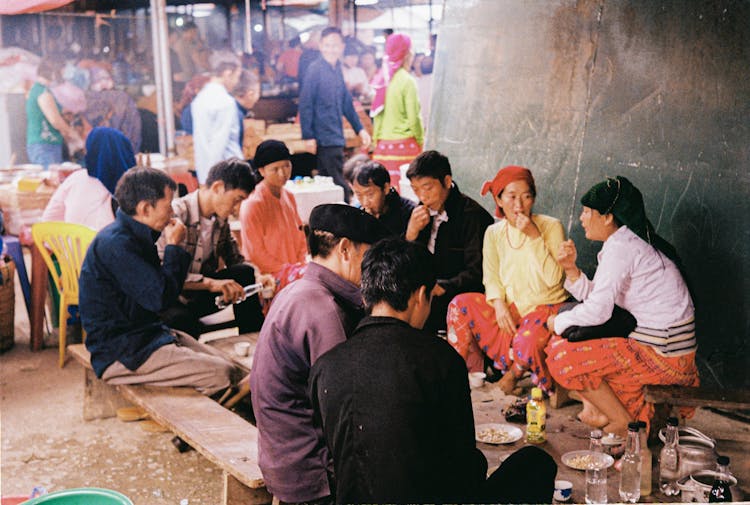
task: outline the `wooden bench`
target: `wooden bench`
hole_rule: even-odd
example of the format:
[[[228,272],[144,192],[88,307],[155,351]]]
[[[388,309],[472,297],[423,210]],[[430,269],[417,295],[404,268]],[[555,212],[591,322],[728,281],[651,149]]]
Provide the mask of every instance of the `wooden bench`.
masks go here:
[[[697,387],[646,385],[645,390],[645,400],[657,404],[663,403],[672,406],[697,407],[713,408],[725,410],[750,410],[750,392],[742,389],[726,390],[720,390]]]
[[[85,373],[85,383],[83,417],[88,420],[115,416],[117,408],[131,404],[141,407],[156,421],[176,434],[210,461],[223,470],[223,505],[272,503],[272,496],[267,492],[258,463],[257,441],[258,430],[239,416],[191,388],[176,388],[127,385],[110,386],[96,377],[90,364],[90,355],[83,344],[68,346],[68,353],[83,366]]]

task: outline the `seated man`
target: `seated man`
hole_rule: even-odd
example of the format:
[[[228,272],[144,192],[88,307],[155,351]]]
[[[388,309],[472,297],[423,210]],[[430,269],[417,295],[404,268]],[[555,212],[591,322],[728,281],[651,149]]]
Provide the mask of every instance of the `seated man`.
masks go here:
[[[465,364],[447,342],[421,330],[430,313],[431,293],[436,281],[434,259],[424,246],[394,238],[378,242],[365,254],[362,264],[362,294],[370,316],[363,319],[350,338],[324,355],[315,363],[310,374],[310,397],[316,417],[322,423],[326,442],[333,456],[337,503],[371,503],[512,502],[550,503],[557,468],[552,458],[537,447],[527,447],[512,455],[486,481],[487,461],[475,445],[474,421]]]
[[[425,326],[427,331],[445,330],[448,304],[456,295],[467,292],[483,292],[482,275],[482,251],[485,229],[494,222],[491,215],[475,201],[461,193],[457,185],[453,181],[449,159],[437,151],[425,151],[413,160],[406,174],[420,203],[413,211],[407,227],[406,239],[424,244],[435,255],[437,282],[433,291],[432,310]]]
[[[344,341],[364,315],[359,287],[361,259],[369,245],[388,234],[378,221],[363,211],[346,205],[329,204],[316,206],[310,214],[308,243],[312,258],[303,277],[289,285],[276,296],[260,333],[250,377],[253,409],[256,415],[258,431],[259,463],[268,491],[282,502],[293,503],[323,501],[333,493],[330,483],[330,459],[321,428],[313,423],[313,414],[307,391],[310,368],[323,353]]]
[[[115,197],[120,205],[114,222],[101,230],[90,245],[83,264],[79,282],[79,305],[83,328],[87,332],[86,345],[91,354],[91,363],[96,375],[111,384],[146,384],[158,386],[191,386],[207,396],[227,389],[238,377],[239,371],[228,361],[214,354],[212,349],[169,329],[159,320],[159,313],[177,299],[189,268],[190,255],[179,246],[185,235],[185,226],[174,218],[171,203],[176,186],[173,180],[163,172],[155,169],[136,167],[126,171],[116,186]],[[164,259],[160,262],[154,242],[161,232],[165,238]]]
[[[380,162],[370,161],[363,164],[356,169],[352,177],[352,185],[354,194],[364,210],[375,217],[390,230],[393,235],[399,236],[404,234],[415,205],[411,200],[401,197],[395,189],[390,186],[390,174]]]
[[[226,303],[241,302],[233,306],[236,324],[239,328],[240,333],[259,331],[263,318],[258,296],[254,295],[243,302],[244,294],[243,287],[256,282],[254,268],[246,263],[229,228],[227,218],[238,211],[240,205],[254,189],[255,184],[249,164],[235,157],[215,164],[210,170],[204,187],[172,202],[175,216],[187,225],[186,237],[180,244],[191,256],[189,271],[184,283],[181,296],[162,313],[162,318],[168,326],[184,331],[197,338],[208,329],[198,319],[218,311],[215,301],[217,295],[221,295]],[[162,257],[167,242],[164,234],[156,244]],[[273,282],[270,276],[266,281],[271,286]]]

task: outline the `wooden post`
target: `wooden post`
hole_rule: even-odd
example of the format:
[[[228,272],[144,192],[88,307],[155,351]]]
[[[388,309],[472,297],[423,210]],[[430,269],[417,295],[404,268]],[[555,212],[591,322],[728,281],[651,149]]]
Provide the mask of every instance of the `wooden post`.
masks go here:
[[[107,384],[103,381],[97,378],[93,370],[84,366],[85,383],[84,388],[83,419],[87,421],[112,417],[116,416],[116,409],[130,405],[129,401],[124,400],[115,387]]]
[[[223,505],[244,505],[267,504],[272,503],[273,499],[272,495],[264,488],[257,489],[249,488],[227,472],[223,472],[224,479],[223,492]]]

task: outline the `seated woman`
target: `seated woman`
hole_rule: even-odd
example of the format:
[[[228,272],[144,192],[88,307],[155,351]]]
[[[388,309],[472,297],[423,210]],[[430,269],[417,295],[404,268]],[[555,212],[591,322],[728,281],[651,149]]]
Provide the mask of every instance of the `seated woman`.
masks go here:
[[[291,174],[291,156],[288,149],[284,143],[276,140],[266,140],[259,145],[252,163],[258,177],[262,179],[253,192],[242,204],[240,210],[241,238],[243,255],[263,273],[275,275],[277,286],[277,292],[289,283],[302,276],[306,263],[307,246],[301,219],[298,214],[295,197],[283,187]]]
[[[136,164],[132,145],[129,139],[119,131],[108,127],[96,127],[87,137],[85,158],[86,170],[77,170],[65,179],[52,196],[42,216],[42,221],[62,221],[84,225],[99,230],[115,220],[113,196],[117,182],[125,172]]]
[[[555,381],[566,388],[580,392],[585,407],[578,417],[587,424],[620,435],[626,434],[628,422],[635,420],[649,421],[653,414],[653,405],[645,402],[643,386],[653,384],[698,386],[698,377],[695,361],[694,307],[680,268],[679,259],[674,248],[657,234],[647,218],[641,193],[628,179],[618,176],[595,185],[581,199],[583,209],[580,218],[588,240],[605,242],[598,256],[598,266],[592,282],[576,266],[576,249],[571,240],[561,246],[557,259],[566,271],[565,286],[574,297],[583,302],[572,309],[549,318],[548,325],[559,335],[572,327],[591,327],[601,325],[609,320],[616,305],[630,312],[636,321],[635,331],[625,330],[608,338],[572,342],[555,335],[547,346],[547,364]]]
[[[492,193],[497,205],[497,215],[503,219],[487,228],[484,238],[483,253],[483,281],[486,293],[467,293],[459,295],[451,301],[448,311],[448,341],[466,361],[470,372],[483,370],[485,355],[494,362],[494,367],[505,372],[500,384],[504,392],[509,393],[514,389],[517,378],[526,370],[531,371],[533,382],[546,391],[551,392],[553,385],[545,366],[543,352],[550,335],[546,325],[547,318],[558,311],[561,304],[568,296],[563,287],[563,271],[554,256],[564,239],[564,228],[556,218],[532,213],[536,192],[533,176],[527,168],[508,166],[499,171],[493,181],[485,182],[481,194]]]

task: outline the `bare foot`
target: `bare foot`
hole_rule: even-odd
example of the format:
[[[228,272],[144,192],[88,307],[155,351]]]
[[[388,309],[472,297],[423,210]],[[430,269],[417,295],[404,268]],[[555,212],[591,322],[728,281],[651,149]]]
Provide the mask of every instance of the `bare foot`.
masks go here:
[[[507,395],[512,394],[515,388],[517,379],[509,369],[502,377],[498,383],[501,390]]]
[[[568,390],[568,396],[570,399],[582,402],[583,400],[579,392],[574,390]]]
[[[610,422],[608,417],[600,411],[592,404],[588,402],[584,402],[584,408],[577,416],[579,420],[588,425],[595,428],[602,428]]]

